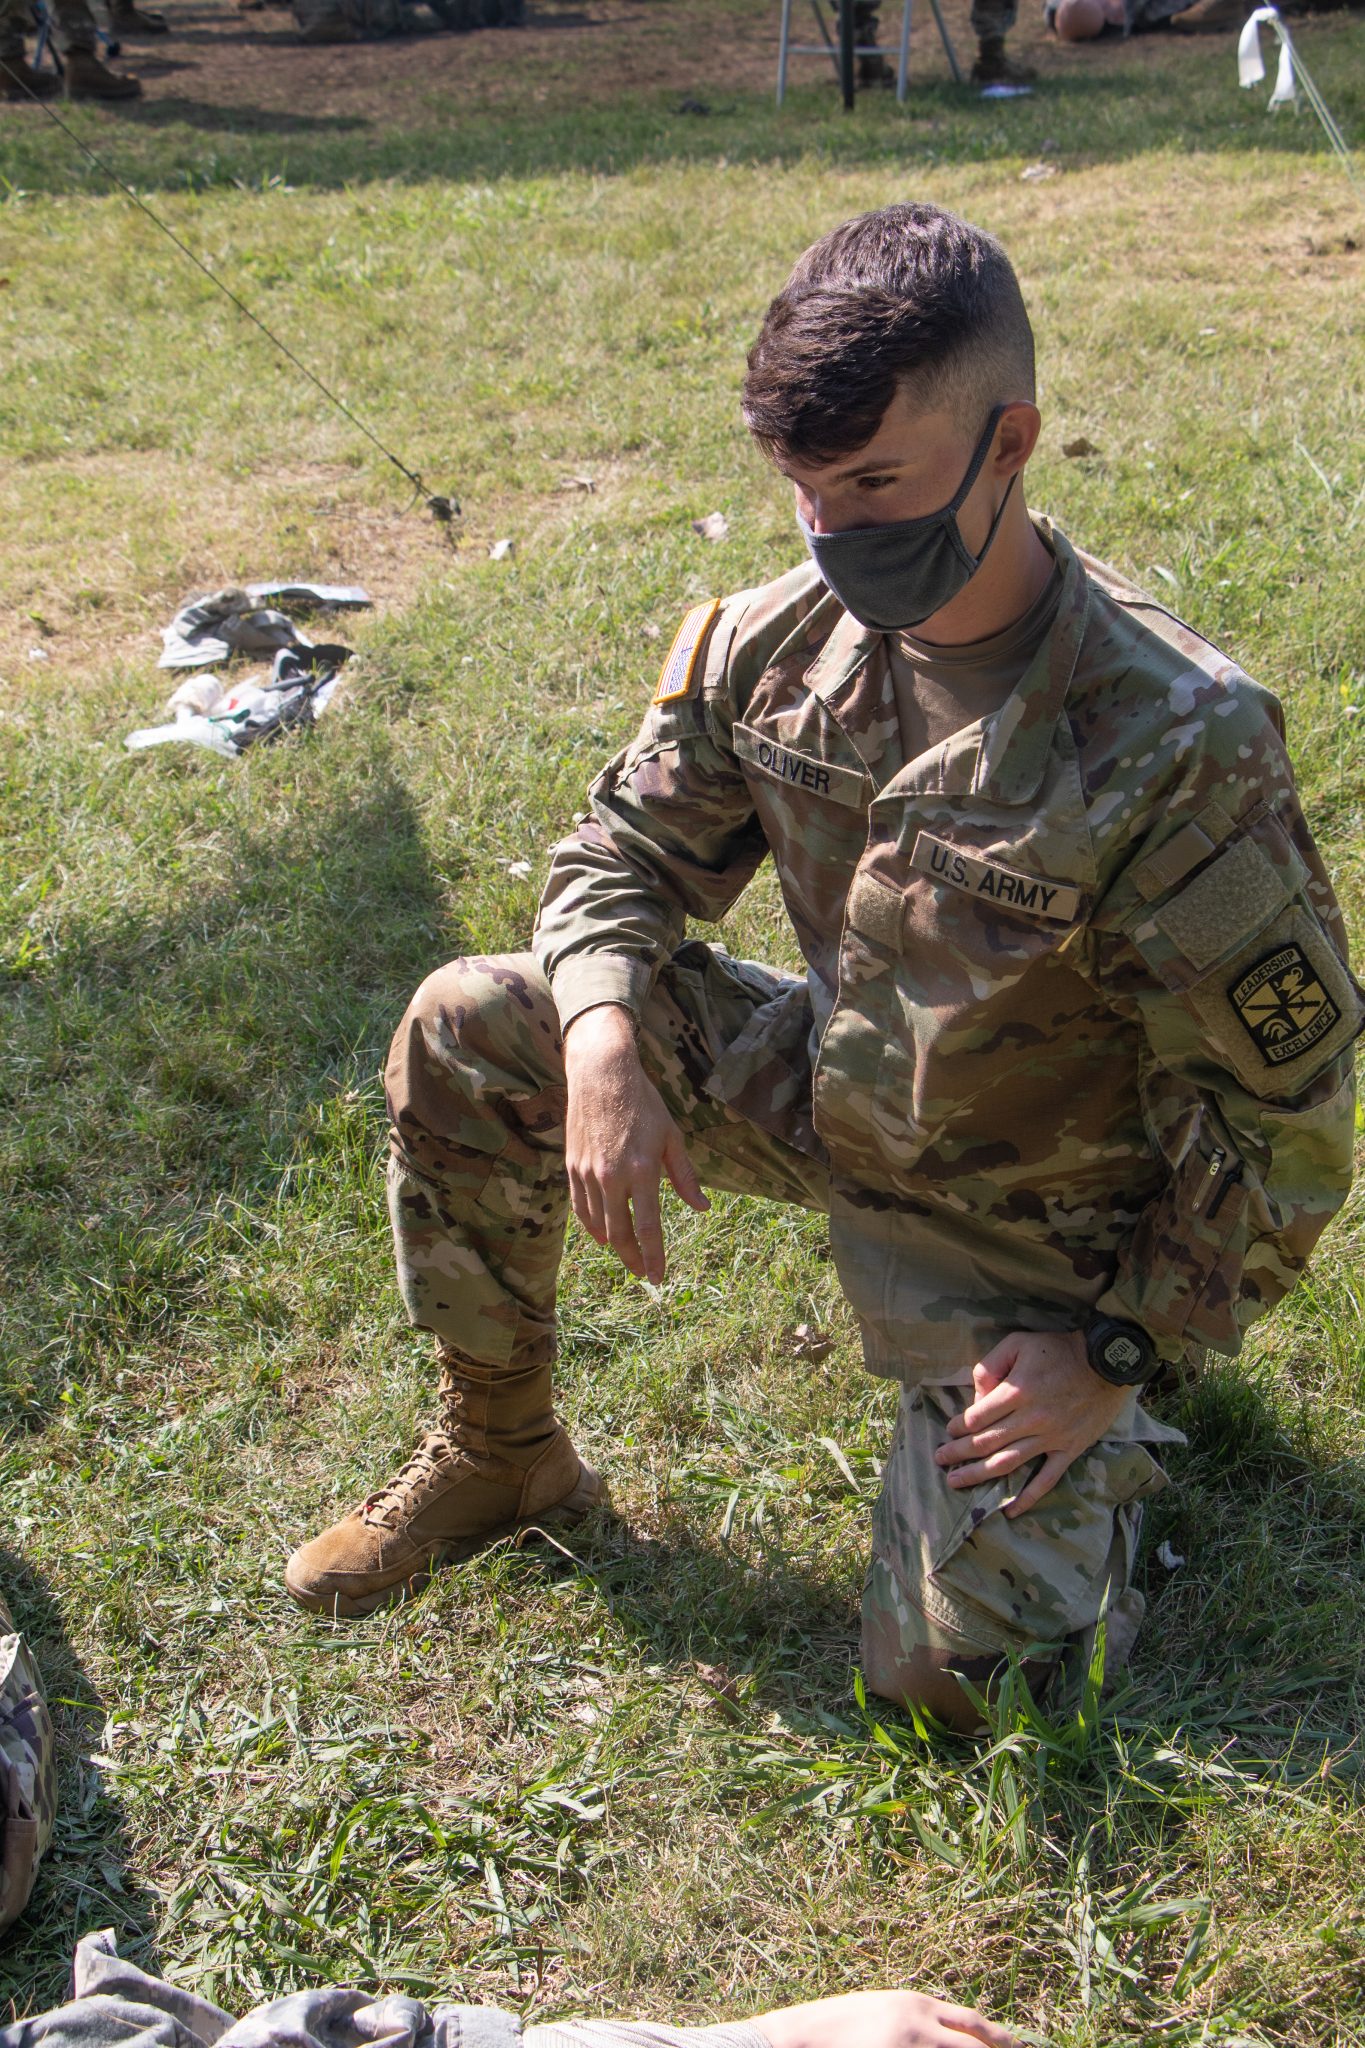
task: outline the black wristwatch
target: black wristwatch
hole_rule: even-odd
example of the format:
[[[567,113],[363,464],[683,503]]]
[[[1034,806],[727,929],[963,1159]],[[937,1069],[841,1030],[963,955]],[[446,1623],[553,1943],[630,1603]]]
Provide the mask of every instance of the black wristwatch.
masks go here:
[[[1096,1374],[1111,1385],[1122,1387],[1141,1386],[1153,1377],[1160,1368],[1152,1338],[1140,1327],[1131,1323],[1097,1315],[1085,1326],[1084,1338],[1088,1363]]]

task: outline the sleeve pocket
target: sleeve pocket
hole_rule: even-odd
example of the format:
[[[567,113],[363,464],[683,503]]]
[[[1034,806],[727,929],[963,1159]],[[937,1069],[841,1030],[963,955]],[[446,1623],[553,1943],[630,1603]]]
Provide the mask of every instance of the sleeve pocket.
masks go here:
[[[1185,1001],[1244,1086],[1261,1100],[1293,1100],[1352,1043],[1365,1022],[1360,990],[1307,899],[1308,871],[1275,817],[1266,814],[1228,844],[1196,876],[1156,908],[1146,908],[1129,926],[1130,937],[1160,981]]]

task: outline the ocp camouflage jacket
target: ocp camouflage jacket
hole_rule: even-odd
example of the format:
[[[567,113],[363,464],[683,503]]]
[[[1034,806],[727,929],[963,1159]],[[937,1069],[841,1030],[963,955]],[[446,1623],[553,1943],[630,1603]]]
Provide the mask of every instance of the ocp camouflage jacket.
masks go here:
[[[1064,574],[1054,626],[1004,708],[912,761],[903,757],[885,639],[858,626],[805,564],[773,584],[688,614],[638,738],[595,781],[588,811],[555,853],[534,940],[565,1025],[592,1003],[618,1001],[637,1011],[689,918],[721,919],[770,852],[808,970],[721,1057],[708,1087],[745,1117],[830,1160],[832,1247],[874,1371],[906,1378],[967,1371],[1006,1332],[1076,1327],[1092,1306],[1144,1326],[1165,1356],[1238,1349],[1243,1329],[1287,1291],[1350,1184],[1354,1100],[1351,1048],[1364,1016],[1334,895],[1296,799],[1278,703],[1198,634],[1038,520]]]

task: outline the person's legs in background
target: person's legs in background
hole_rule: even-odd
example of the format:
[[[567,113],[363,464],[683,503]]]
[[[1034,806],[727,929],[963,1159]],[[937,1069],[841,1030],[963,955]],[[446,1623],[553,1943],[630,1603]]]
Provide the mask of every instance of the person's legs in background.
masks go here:
[[[970,23],[978,42],[978,53],[971,72],[972,83],[979,85],[1028,83],[1036,76],[1032,69],[1008,58],[1005,39],[1017,20],[1017,0],[972,0]]]
[[[34,29],[30,0],[0,0],[0,97],[7,101],[37,100],[52,97],[60,90],[60,81],[54,72],[38,71],[27,61],[25,38]]]

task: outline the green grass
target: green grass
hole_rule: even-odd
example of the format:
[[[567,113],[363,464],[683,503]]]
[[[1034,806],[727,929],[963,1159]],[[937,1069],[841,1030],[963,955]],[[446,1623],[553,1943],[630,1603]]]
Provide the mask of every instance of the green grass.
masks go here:
[[[283,1556],[403,1454],[431,1393],[425,1345],[402,1328],[384,1231],[378,1063],[411,987],[440,958],[525,942],[547,856],[599,762],[633,727],[676,618],[699,595],[763,578],[795,557],[789,509],[736,430],[742,350],[793,252],[835,218],[910,190],[960,207],[1007,238],[1038,317],[1047,423],[1031,495],[1084,544],[1154,586],[1283,696],[1306,801],[1359,938],[1365,909],[1365,657],[1358,604],[1365,448],[1358,208],[1310,129],[1236,93],[1226,38],[1072,72],[1033,101],[990,111],[941,91],[845,119],[811,86],[783,121],[739,91],[706,123],[680,123],[663,94],[621,107],[424,111],[351,139],[78,117],[202,251],[468,513],[458,552],[403,507],[402,488],[133,212],[28,116],[1,125],[1,446],[0,787],[4,1578],[38,1646],[63,1727],[62,1818],[33,1910],[0,1960],[0,1991],[22,2013],[58,1997],[75,1935],[113,1922],[125,1947],[232,2006],[322,1977],[535,2006],[713,2016],[884,1979],[976,1999],[1058,2044],[1365,2042],[1360,1643],[1365,1639],[1365,1249],[1356,1205],[1239,1367],[1214,1369],[1173,1412],[1192,1442],[1149,1520],[1146,1631],[1123,1695],[1056,1720],[1008,1697],[987,1745],[940,1741],[863,1705],[855,1680],[857,1590],[890,1397],[863,1377],[819,1221],[722,1197],[702,1222],[671,1208],[672,1276],[656,1299],[579,1236],[566,1266],[563,1406],[580,1442],[608,1470],[625,1518],[558,1551],[498,1551],[451,1572],[402,1613],[335,1630],[295,1614],[279,1589]],[[154,631],[187,587],[269,572],[370,577],[389,602],[361,625],[346,701],[313,735],[236,765],[120,746],[160,705]],[[1306,31],[1313,69],[1349,133],[1365,102],[1365,29],[1343,18]],[[790,959],[774,890],[761,879],[725,931],[736,949]],[[688,522],[718,507],[731,537],[708,547]],[[803,1321],[834,1338],[815,1362],[793,1340]],[[1059,177],[1019,181],[1049,139]],[[1082,433],[1101,453],[1069,463],[1060,445]]]

